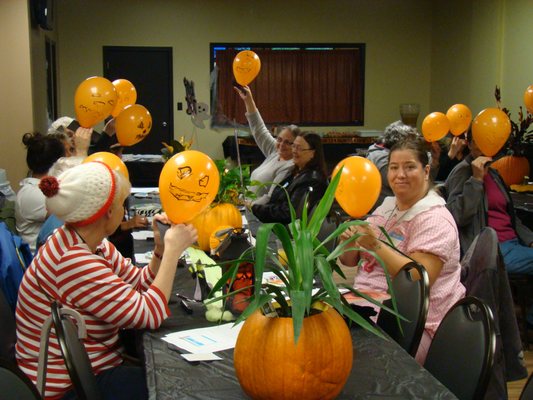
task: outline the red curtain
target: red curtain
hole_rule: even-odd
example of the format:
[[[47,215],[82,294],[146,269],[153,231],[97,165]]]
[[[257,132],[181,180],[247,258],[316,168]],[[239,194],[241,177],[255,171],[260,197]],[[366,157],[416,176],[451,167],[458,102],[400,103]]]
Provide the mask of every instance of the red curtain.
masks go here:
[[[364,76],[363,55],[361,49],[307,50],[286,50],[252,49],[261,59],[261,70],[257,78],[250,85],[257,106],[266,124],[333,125],[363,125],[363,88]],[[217,85],[217,109],[215,115],[215,125],[221,125],[234,120],[239,123],[246,124],[244,104],[232,87],[233,78],[232,67],[233,60],[238,51],[231,49],[216,52],[216,63],[219,70]]]

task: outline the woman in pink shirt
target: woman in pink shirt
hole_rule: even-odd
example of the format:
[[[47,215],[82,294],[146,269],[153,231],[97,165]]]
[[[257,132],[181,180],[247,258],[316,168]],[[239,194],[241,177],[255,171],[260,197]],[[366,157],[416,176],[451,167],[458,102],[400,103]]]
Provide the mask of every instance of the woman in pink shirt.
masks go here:
[[[123,366],[123,350],[118,334],[120,329],[156,329],[169,314],[168,303],[179,257],[197,238],[196,230],[190,225],[172,225],[162,241],[158,229],[154,229],[155,248],[149,265],[138,269],[128,258],[124,258],[106,238],[117,229],[123,218],[123,204],[130,191],[130,184],[122,175],[100,162],[91,162],[79,165],[64,172],[58,178],[44,177],[38,186],[46,197],[46,208],[66,223],[57,229],[40,249],[25,274],[20,286],[16,312],[17,332],[16,355],[19,367],[36,383],[40,337],[43,324],[50,314],[51,302],[57,301],[66,307],[77,310],[85,320],[88,336],[84,343],[100,388],[104,398],[123,399],[144,399],[148,397],[142,367]],[[49,340],[45,398],[50,399],[73,398],[72,385],[53,328]],[[154,219],[167,223],[166,215],[156,215]]]
[[[345,240],[356,233],[364,234],[355,243],[355,247],[360,247],[374,252],[383,260],[390,275],[394,277],[403,266],[411,260],[381,242],[385,238],[377,227],[383,227],[388,233],[397,248],[424,266],[428,273],[430,285],[430,297],[429,310],[424,333],[416,357],[417,361],[423,364],[432,339],[441,320],[452,305],[464,295],[465,289],[460,282],[460,252],[457,228],[453,218],[445,206],[445,201],[431,187],[428,155],[423,141],[419,139],[409,139],[400,142],[391,148],[388,167],[388,180],[395,196],[385,198],[384,202],[368,219],[369,225],[351,227],[340,238]],[[340,263],[349,266],[359,265],[359,269],[354,285],[357,289],[384,291],[388,289],[384,271],[373,256],[353,250],[345,253],[339,259]]]

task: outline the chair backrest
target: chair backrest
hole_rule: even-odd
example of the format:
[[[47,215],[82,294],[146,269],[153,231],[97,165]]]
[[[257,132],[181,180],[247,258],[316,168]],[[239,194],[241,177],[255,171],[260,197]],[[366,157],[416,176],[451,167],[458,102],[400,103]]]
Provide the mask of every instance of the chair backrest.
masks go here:
[[[67,315],[69,314],[73,315],[73,309],[66,312],[62,312],[67,310],[61,310],[57,302],[53,302],[51,306],[51,313],[52,319],[59,345],[64,361],[78,398],[91,400],[96,399],[100,399],[101,397],[87,352],[80,338],[84,338],[86,334],[84,325],[80,330],[83,333],[79,334],[78,328],[74,323]],[[76,320],[79,323],[84,320],[80,317]]]
[[[481,300],[473,296],[469,296],[457,302],[448,312],[443,319],[436,332],[428,352],[424,367],[461,400],[472,399],[482,399],[486,391],[490,370],[493,366],[496,338],[492,313],[489,307]]]
[[[533,372],[529,377],[520,395],[519,400],[529,400],[533,399]]]
[[[330,234],[334,232],[336,228],[340,225],[341,221],[341,217],[338,211],[332,210],[328,215],[321,226],[318,234],[317,239],[321,241],[325,240]],[[332,240],[324,245],[330,253],[335,249],[337,242],[336,240]]]
[[[15,363],[16,324],[15,323],[15,318],[12,309],[5,296],[3,290],[0,289],[0,319],[1,323],[0,332],[0,357],[11,362]]]
[[[429,306],[429,278],[427,272],[424,267],[417,263],[413,262],[405,264],[392,281],[392,285],[396,299],[399,314],[406,318],[408,321],[399,320],[392,314],[385,311],[380,312],[377,323],[382,329],[413,357],[416,355],[423,333],[427,317]],[[391,307],[392,301],[388,300],[384,303]],[[412,277],[415,270],[419,276]]]
[[[37,389],[30,380],[23,372],[19,370],[17,366],[10,361],[0,358],[0,389],[2,393],[1,398],[23,400],[37,400],[41,398]]]

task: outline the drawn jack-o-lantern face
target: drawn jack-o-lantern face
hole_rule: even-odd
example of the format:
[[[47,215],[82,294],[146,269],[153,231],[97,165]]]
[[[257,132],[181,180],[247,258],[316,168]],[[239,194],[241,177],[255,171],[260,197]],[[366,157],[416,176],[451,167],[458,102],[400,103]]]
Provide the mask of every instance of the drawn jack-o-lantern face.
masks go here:
[[[117,100],[117,93],[115,88],[109,80],[101,77],[90,77],[83,81],[76,90],[75,95],[75,111],[77,119],[82,127],[89,128],[102,121],[110,115],[116,104]]]
[[[159,182],[160,197],[163,209],[173,223],[184,223],[190,221],[208,207],[214,199],[218,191],[220,178],[216,164],[206,155],[198,151],[190,150],[178,153],[167,161],[160,175]]]
[[[143,105],[136,104],[125,107],[123,111],[116,117],[115,124],[117,138],[120,144],[124,146],[131,146],[143,140],[150,132],[152,125],[152,118],[148,110]]]

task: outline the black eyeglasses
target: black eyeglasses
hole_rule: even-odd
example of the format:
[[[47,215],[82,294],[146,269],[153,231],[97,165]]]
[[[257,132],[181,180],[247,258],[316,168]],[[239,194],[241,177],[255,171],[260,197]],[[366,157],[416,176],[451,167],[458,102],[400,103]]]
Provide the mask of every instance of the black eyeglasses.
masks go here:
[[[315,149],[309,148],[303,148],[299,145],[296,145],[292,144],[292,150],[296,152],[312,151]]]
[[[284,144],[288,146],[292,146],[293,144],[293,142],[285,139],[285,140],[280,137],[277,137],[276,139],[277,143],[282,144]]]

